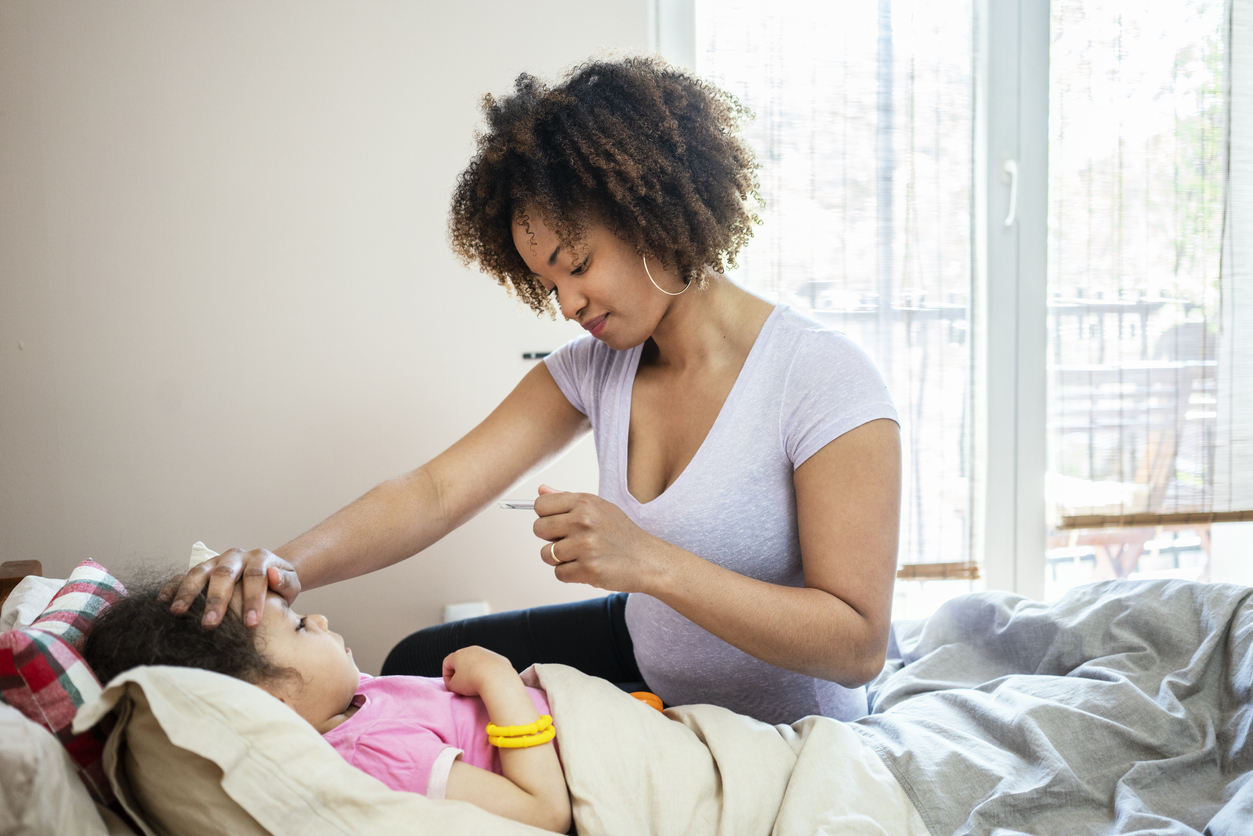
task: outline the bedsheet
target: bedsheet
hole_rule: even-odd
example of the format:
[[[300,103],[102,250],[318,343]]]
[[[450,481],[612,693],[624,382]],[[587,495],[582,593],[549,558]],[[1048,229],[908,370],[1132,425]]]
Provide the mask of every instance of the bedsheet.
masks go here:
[[[872,715],[853,724],[854,731],[881,756],[907,792],[932,834],[1030,833],[1035,834],[1253,834],[1253,588],[1169,581],[1120,581],[1081,586],[1050,607],[1007,593],[977,593],[950,601],[926,622],[896,625],[887,669],[870,687]]]

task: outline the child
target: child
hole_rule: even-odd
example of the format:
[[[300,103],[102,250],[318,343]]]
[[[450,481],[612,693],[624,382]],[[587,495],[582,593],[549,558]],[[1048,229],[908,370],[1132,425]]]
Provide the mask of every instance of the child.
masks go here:
[[[370,677],[359,672],[341,636],[329,630],[325,616],[299,616],[278,594],[268,593],[259,626],[249,630],[240,616],[241,589],[238,585],[227,613],[215,630],[200,626],[206,600],[203,591],[188,612],[172,615],[159,585],[133,585],[129,594],[100,615],[85,640],[84,658],[103,683],[137,665],[170,665],[208,669],[253,683],[285,703],[318,730],[349,761],[394,789],[468,802],[496,814],[565,834],[571,825],[570,800],[553,740],[555,731],[543,691],[525,686],[506,658],[479,647],[463,648],[443,660],[443,679],[408,676]]]

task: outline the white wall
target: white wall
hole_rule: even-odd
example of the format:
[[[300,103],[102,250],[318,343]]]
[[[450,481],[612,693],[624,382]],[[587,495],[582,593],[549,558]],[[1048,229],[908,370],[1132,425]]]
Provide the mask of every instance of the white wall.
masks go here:
[[[38,558],[57,577],[88,555],[119,571],[143,563],[180,568],[194,539],[215,546],[279,546],[383,479],[426,461],[480,420],[529,367],[520,352],[551,349],[575,334],[572,325],[536,319],[488,279],[457,264],[445,243],[446,208],[456,175],[469,159],[481,94],[507,91],[520,70],[547,76],[604,48],[643,50],[649,41],[647,0],[418,2],[87,0],[0,0],[0,560]],[[413,560],[371,576],[301,596],[302,610],[325,612],[350,642],[363,669],[376,672],[393,641],[438,619],[446,602],[487,599],[496,610],[589,597],[595,590],[559,585],[541,562],[527,513],[492,510]],[[586,441],[543,477],[566,489],[595,490],[595,460]],[[516,493],[533,495],[534,479]]]

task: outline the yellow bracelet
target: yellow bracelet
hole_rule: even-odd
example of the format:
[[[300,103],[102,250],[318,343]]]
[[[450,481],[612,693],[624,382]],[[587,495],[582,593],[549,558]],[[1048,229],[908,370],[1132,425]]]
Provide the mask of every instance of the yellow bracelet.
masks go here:
[[[501,748],[528,748],[544,744],[552,740],[555,735],[555,729],[549,718],[549,725],[538,733],[518,736],[489,736],[488,740],[491,745]]]
[[[552,726],[552,716],[543,714],[536,722],[519,726],[509,726],[499,727],[489,722],[486,727],[486,732],[489,737],[518,737],[532,735]]]

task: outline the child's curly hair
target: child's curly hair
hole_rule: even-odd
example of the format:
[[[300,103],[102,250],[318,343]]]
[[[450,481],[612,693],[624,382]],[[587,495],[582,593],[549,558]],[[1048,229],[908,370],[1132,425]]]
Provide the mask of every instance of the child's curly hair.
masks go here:
[[[270,663],[257,646],[256,631],[245,626],[240,615],[228,608],[219,624],[210,630],[200,625],[206,604],[206,594],[202,591],[183,615],[171,614],[169,601],[159,598],[164,583],[143,580],[127,584],[128,593],[99,614],[87,633],[82,656],[101,682],[106,683],[118,674],[142,665],[166,665],[206,669],[259,685],[299,675],[295,670]]]
[[[466,265],[474,262],[538,313],[555,313],[551,298],[517,252],[512,235],[514,223],[528,224],[527,211],[539,214],[564,244],[576,249],[590,223],[601,223],[640,252],[676,269],[685,281],[701,281],[706,264],[720,273],[735,265],[737,254],[751,236],[760,197],[755,156],[739,132],[742,121],[751,114],[734,96],[654,58],[636,57],[612,62],[589,62],[574,69],[561,84],[551,88],[527,73],[517,77],[513,95],[498,99],[489,95],[482,101],[487,129],[477,137],[477,153],[460,176],[452,199],[449,233],[453,249]]]

